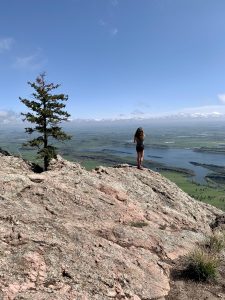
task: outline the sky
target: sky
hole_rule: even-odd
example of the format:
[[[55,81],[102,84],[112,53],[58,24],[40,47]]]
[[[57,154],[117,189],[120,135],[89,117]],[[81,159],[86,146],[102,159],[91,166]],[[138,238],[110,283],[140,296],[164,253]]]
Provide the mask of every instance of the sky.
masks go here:
[[[0,119],[13,120],[15,115],[27,110],[18,98],[31,98],[32,90],[26,82],[34,80],[40,73],[46,72],[46,81],[61,84],[59,91],[69,95],[66,108],[73,119],[95,119],[145,117],[189,111],[225,112],[225,0],[38,0],[0,0],[1,7],[0,14]]]

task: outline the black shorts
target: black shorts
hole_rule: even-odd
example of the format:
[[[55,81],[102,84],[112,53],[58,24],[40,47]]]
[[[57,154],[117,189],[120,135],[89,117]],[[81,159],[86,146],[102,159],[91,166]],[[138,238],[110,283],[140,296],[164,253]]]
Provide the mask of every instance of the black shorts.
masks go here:
[[[140,146],[136,146],[136,151],[138,152],[142,152],[144,149],[144,145],[138,145]]]

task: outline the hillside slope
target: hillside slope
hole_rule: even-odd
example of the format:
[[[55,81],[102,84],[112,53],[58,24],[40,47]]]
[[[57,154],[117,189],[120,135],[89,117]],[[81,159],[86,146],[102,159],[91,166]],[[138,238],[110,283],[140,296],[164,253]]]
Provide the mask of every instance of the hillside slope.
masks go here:
[[[119,299],[141,300],[154,299],[164,299],[170,290],[169,277],[171,262],[189,251],[211,231],[210,224],[222,212],[211,206],[194,200],[172,183],[157,173],[147,169],[142,171],[125,165],[112,168],[101,167],[91,172],[85,170],[78,164],[66,161],[61,158],[52,162],[50,171],[40,174],[33,173],[29,164],[17,157],[0,155],[0,264],[1,268],[0,279],[0,299],[49,299],[53,300],[62,299],[98,300]]]

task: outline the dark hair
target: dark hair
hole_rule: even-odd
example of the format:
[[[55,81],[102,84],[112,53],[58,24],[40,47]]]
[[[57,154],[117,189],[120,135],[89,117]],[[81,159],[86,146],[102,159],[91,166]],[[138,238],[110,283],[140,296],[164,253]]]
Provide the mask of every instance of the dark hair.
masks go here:
[[[140,140],[143,140],[144,138],[144,131],[142,127],[140,127],[136,130],[135,137],[136,138]]]

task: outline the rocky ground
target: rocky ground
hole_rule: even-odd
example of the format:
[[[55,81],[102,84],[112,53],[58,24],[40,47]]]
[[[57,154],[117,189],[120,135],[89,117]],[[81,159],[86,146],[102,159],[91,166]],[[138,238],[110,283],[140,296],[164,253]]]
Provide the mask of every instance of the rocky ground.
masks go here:
[[[0,154],[0,299],[7,300],[19,299],[46,300],[68,299],[89,300],[129,299],[134,300],[167,299],[192,299],[186,291],[186,298],[182,293],[189,286],[182,279],[173,277],[173,271],[178,266],[176,262],[191,250],[211,232],[210,224],[215,223],[216,217],[222,215],[221,211],[209,205],[197,202],[182,191],[174,184],[157,173],[147,169],[141,170],[125,165],[110,168],[100,167],[94,171],[88,172],[79,165],[59,158],[52,162],[50,171],[39,174],[33,173],[30,164],[19,158]],[[221,288],[215,297],[225,297],[225,291]],[[196,299],[215,299],[213,298],[202,298],[195,293]]]

